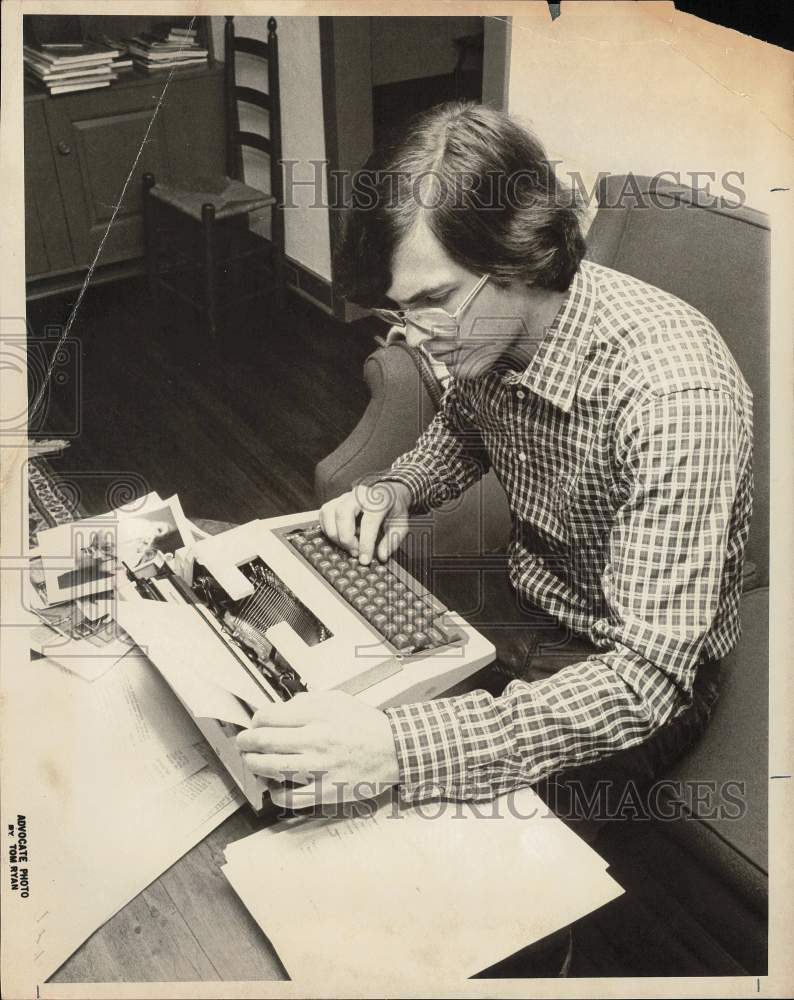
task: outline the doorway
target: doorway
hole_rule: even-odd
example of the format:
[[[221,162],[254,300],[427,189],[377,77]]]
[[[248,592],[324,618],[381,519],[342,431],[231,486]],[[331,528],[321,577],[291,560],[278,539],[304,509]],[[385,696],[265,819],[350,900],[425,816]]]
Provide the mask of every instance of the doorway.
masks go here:
[[[370,17],[372,90],[373,140],[376,145],[413,115],[442,102],[458,99],[480,101],[482,96],[484,41],[484,17]]]
[[[510,17],[373,17],[320,17],[320,48],[328,176],[349,176],[363,164],[377,142],[415,113],[452,99],[480,101],[498,108],[506,108],[510,44]],[[333,314],[348,321],[362,314],[338,296],[332,274]],[[339,208],[332,195],[330,215],[332,243],[338,226]]]

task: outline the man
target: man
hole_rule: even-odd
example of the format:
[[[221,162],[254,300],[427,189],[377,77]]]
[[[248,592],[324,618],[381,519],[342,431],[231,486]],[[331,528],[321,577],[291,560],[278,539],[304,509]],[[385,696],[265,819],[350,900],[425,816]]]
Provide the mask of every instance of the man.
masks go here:
[[[752,403],[750,391],[716,329],[688,304],[642,282],[583,260],[585,248],[575,207],[563,194],[538,142],[504,114],[478,106],[446,105],[420,116],[400,140],[375,153],[357,179],[340,254],[348,296],[403,327],[408,342],[445,363],[452,376],[438,412],[411,452],[400,457],[373,488],[362,486],[322,507],[321,520],[327,535],[366,562],[386,559],[406,534],[408,516],[457,496],[493,466],[507,494],[511,510],[510,581],[523,598],[590,643],[591,653],[542,681],[513,680],[498,698],[484,691],[379,712],[344,694],[305,695],[261,711],[238,741],[252,770],[280,784],[287,774],[303,786],[275,785],[274,800],[294,807],[353,791],[356,783],[399,784],[404,797],[487,798],[526,783],[548,788],[561,777],[651,780],[701,734],[714,702],[718,661],[737,643],[743,555],[752,507]]]

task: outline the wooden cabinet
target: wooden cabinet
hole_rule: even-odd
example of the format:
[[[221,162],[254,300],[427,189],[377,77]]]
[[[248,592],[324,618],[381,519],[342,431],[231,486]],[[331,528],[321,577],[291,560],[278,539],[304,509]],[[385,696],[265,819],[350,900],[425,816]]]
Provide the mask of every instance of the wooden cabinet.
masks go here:
[[[148,171],[172,183],[185,183],[191,179],[225,173],[223,82],[221,68],[212,66],[193,71],[183,70],[168,81],[166,76],[149,77],[136,73],[106,89],[58,96],[27,94],[25,113],[26,224],[26,264],[30,291],[56,276],[74,272],[76,282],[101,249],[96,266],[101,269],[143,258],[141,175]],[[119,208],[110,226],[116,204]]]
[[[26,102],[24,118],[25,140],[25,246],[26,272],[27,276],[63,271],[74,264],[63,204],[60,194],[56,169],[48,133],[43,101]]]

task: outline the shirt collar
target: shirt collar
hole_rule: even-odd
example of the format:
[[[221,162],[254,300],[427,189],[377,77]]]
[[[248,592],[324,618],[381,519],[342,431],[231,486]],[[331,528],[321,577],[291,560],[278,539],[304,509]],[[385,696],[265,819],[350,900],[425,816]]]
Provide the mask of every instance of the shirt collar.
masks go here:
[[[524,371],[505,374],[505,381],[524,386],[566,412],[572,407],[594,319],[596,297],[595,278],[587,262],[583,262],[575,276],[552,324],[548,329],[541,345]]]

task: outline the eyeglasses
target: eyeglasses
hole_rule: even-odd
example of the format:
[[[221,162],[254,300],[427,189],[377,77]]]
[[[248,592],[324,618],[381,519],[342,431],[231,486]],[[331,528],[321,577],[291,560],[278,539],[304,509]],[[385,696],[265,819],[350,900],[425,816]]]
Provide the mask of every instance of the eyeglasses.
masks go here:
[[[482,276],[453,314],[439,307],[399,310],[372,308],[372,312],[387,323],[405,328],[409,324],[435,336],[453,337],[458,335],[460,318],[490,278],[487,274]]]

